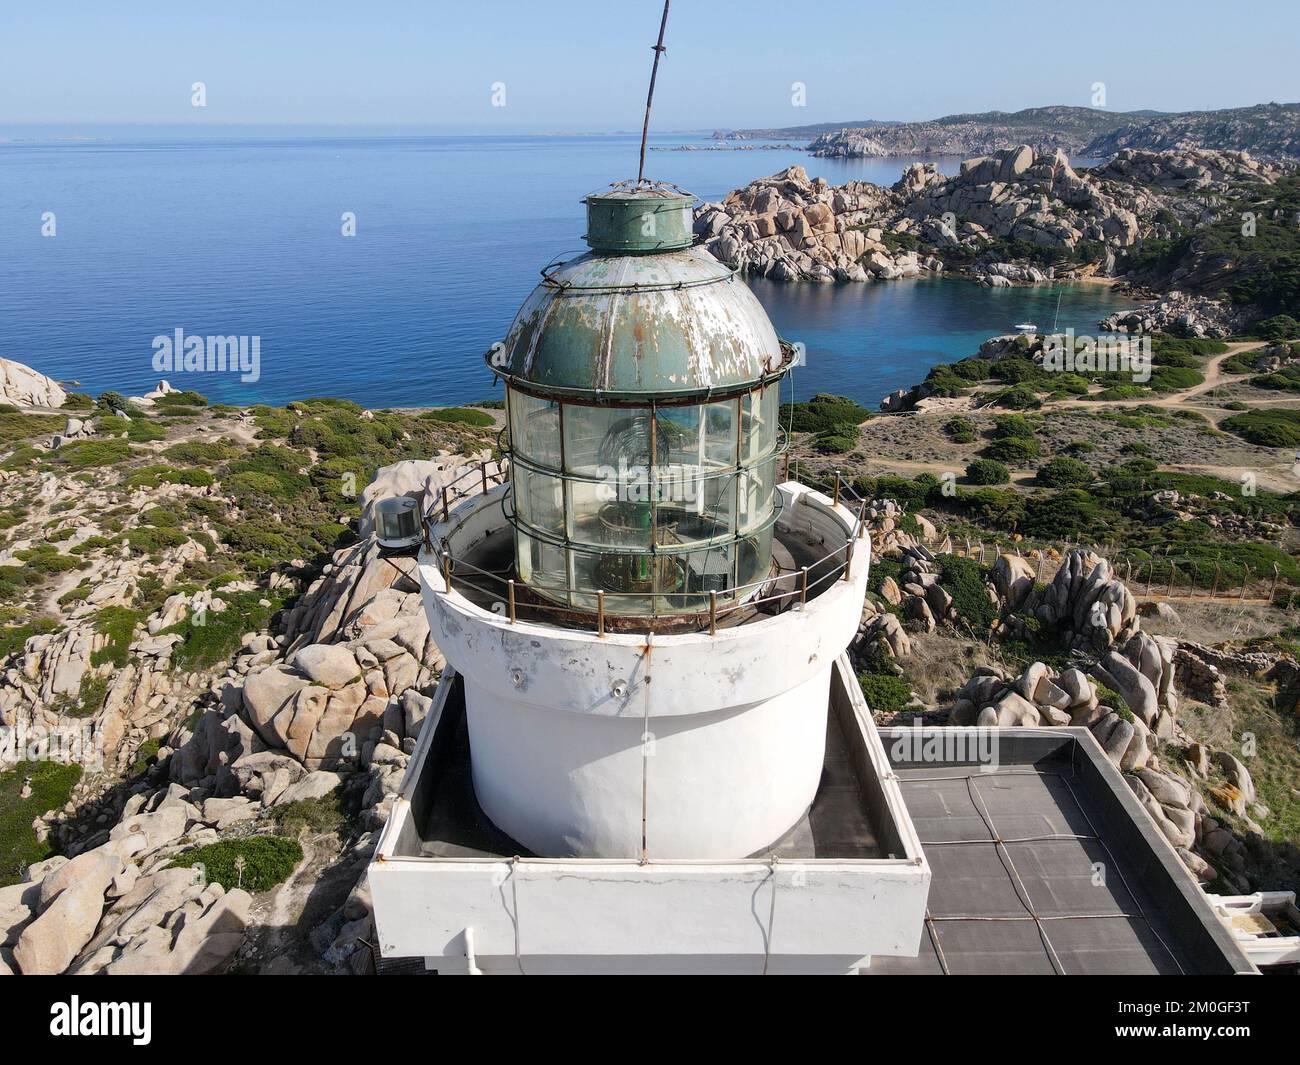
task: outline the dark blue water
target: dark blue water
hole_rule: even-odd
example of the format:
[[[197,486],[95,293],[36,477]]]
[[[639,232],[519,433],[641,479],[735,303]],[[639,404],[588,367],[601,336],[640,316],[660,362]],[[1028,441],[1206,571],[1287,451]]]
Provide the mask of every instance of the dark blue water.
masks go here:
[[[242,384],[235,375],[167,373],[168,380],[225,402],[280,402],[326,393],[373,406],[444,404],[483,399],[493,393],[481,356],[505,331],[543,264],[582,251],[583,194],[635,173],[636,142],[630,137],[152,140],[0,146],[0,353],[93,392],[109,389],[137,394],[155,383],[152,339],[174,333],[261,336],[261,377]],[[987,290],[960,282],[917,281],[848,286],[754,286],[782,334],[807,345],[810,364],[796,376],[798,395],[831,389],[874,404],[887,391],[914,383],[937,361],[972,353],[982,339],[1024,320],[1051,323],[1057,289]],[[835,183],[856,178],[891,184],[910,160],[823,160],[784,150],[737,152],[651,152],[648,172],[710,199],[795,162]],[[1124,303],[1097,285],[1066,288],[1059,323],[1088,333],[1099,317]],[[356,214],[357,236],[341,236],[342,212]],[[55,213],[56,236],[41,236],[43,213]]]

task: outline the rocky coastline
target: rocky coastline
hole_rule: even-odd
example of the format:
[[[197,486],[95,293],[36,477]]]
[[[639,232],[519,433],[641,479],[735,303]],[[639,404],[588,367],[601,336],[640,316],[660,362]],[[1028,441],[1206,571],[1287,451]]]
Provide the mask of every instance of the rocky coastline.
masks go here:
[[[1199,335],[1223,336],[1238,331],[1264,313],[1248,303],[1216,308],[1218,275],[1201,265],[1206,257],[1193,248],[1180,260],[1149,255],[1149,249],[1176,247],[1181,237],[1207,230],[1231,215],[1227,203],[1264,194],[1291,171],[1238,152],[1197,151],[1152,153],[1126,149],[1102,166],[1076,172],[1063,152],[1043,153],[1026,145],[963,162],[958,173],[947,178],[932,164],[914,164],[889,188],[862,181],[833,186],[796,165],[695,209],[695,232],[712,255],[746,274],[782,282],[859,283],[944,274],[965,276],[991,287],[1098,278],[1127,282],[1135,293],[1170,294],[1133,320],[1173,331],[1190,311],[1207,324]]]

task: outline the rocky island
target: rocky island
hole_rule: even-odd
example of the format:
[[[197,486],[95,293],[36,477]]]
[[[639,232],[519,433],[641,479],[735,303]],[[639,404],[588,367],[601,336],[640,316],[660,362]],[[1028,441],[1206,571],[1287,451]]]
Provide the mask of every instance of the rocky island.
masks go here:
[[[1200,150],[1149,152],[1126,148],[1104,165],[1075,171],[1063,151],[1044,153],[1023,145],[963,162],[957,174],[947,178],[932,164],[915,163],[888,189],[865,181],[834,186],[794,166],[696,209],[696,231],[716,258],[751,275],[781,281],[858,282],[894,280],[929,273],[963,274],[991,286],[1093,278],[1128,280],[1142,292],[1180,290],[1203,300],[1193,311],[1179,305],[1150,324],[1164,330],[1191,313],[1187,328],[1197,335],[1225,336],[1295,301],[1300,236],[1290,220],[1300,181],[1295,168],[1258,161],[1248,153]],[[1254,219],[1254,232],[1243,231],[1242,215]]]

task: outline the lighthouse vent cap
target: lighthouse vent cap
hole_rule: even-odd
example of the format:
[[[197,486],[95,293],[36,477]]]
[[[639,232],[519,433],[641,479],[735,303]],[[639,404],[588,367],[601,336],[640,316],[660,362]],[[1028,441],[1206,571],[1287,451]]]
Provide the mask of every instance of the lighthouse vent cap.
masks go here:
[[[649,254],[689,247],[694,243],[692,207],[696,200],[694,195],[669,184],[644,182],[623,182],[584,197],[587,208],[587,243],[594,251],[615,254]]]

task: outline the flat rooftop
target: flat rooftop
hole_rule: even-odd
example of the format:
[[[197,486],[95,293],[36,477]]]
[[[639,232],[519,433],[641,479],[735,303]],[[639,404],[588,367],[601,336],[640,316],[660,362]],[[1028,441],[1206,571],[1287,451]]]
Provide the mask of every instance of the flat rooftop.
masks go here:
[[[1080,730],[1000,730],[997,769],[971,764],[919,764],[896,757],[895,743],[908,729],[882,730],[882,740],[899,779],[904,800],[933,873],[920,954],[915,958],[880,958],[865,974],[1037,975],[1112,974],[1137,975],[1251,972],[1254,968],[1218,922],[1204,894],[1139,807],[1121,776]],[[916,730],[937,738],[949,729]]]
[[[999,729],[895,728],[878,731],[890,769],[882,773],[872,761],[863,729],[852,724],[864,711],[851,672],[837,668],[831,691],[826,751],[820,786],[810,809],[788,833],[756,858],[774,855],[785,860],[905,858],[909,819],[932,873],[917,957],[873,956],[862,974],[1044,975],[1105,974],[1225,974],[1258,972],[1213,912],[1209,900],[1141,808],[1120,774],[1085,729]],[[415,759],[403,790],[411,805],[391,852],[394,858],[505,860],[534,857],[490,822],[475,799],[461,677],[452,674],[423,759]],[[895,777],[907,813],[886,797]]]

